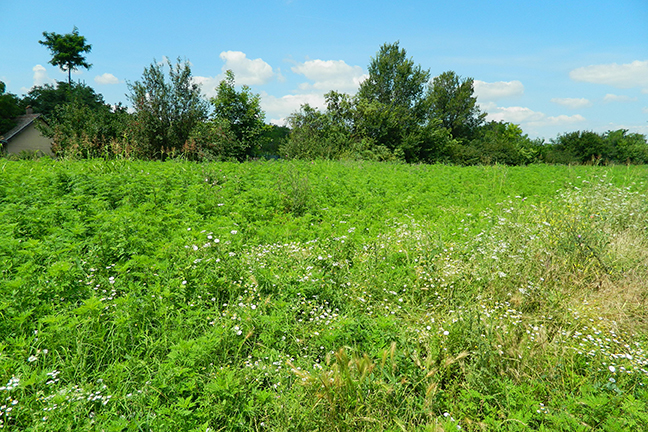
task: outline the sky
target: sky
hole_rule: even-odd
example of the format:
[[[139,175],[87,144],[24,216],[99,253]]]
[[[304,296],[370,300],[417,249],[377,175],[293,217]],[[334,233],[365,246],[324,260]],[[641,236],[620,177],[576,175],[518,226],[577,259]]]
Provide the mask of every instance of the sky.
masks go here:
[[[193,76],[205,95],[211,98],[226,69],[234,72],[237,85],[247,85],[260,96],[267,122],[280,124],[304,103],[323,108],[324,94],[331,90],[354,94],[367,73],[368,66],[382,44],[398,42],[408,56],[434,76],[450,70],[465,78],[473,78],[476,98],[487,119],[518,124],[532,138],[550,139],[575,130],[605,131],[623,129],[648,135],[648,0],[498,0],[410,1],[322,0],[152,1],[0,0],[0,79],[7,84],[7,91],[22,96],[34,86],[67,79],[66,73],[48,63],[52,58],[47,48],[39,44],[44,32],[71,33],[75,25],[93,49],[85,58],[93,67],[73,73],[73,79],[91,85],[108,103],[129,105],[128,84],[140,80],[145,68],[164,59],[190,61]]]

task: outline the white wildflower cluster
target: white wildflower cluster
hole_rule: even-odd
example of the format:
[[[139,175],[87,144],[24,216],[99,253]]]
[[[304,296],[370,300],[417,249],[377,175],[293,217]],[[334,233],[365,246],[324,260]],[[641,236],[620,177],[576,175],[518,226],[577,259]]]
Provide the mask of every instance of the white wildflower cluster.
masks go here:
[[[13,412],[18,404],[18,400],[11,395],[5,396],[3,401],[3,393],[7,392],[7,393],[11,392],[20,386],[20,380],[18,377],[12,376],[6,385],[0,387],[0,403],[3,403],[0,406],[0,429],[5,429],[9,424],[12,418]]]
[[[50,415],[53,411],[74,409],[82,405],[89,405],[99,404],[105,407],[114,396],[105,393],[109,389],[100,378],[97,383],[99,388],[89,390],[77,385],[55,389],[53,388],[52,392],[46,396],[40,399],[43,406],[42,411]],[[61,371],[55,370],[47,374],[50,378],[46,384],[53,385],[59,382],[58,376]],[[44,421],[48,418],[44,416]]]

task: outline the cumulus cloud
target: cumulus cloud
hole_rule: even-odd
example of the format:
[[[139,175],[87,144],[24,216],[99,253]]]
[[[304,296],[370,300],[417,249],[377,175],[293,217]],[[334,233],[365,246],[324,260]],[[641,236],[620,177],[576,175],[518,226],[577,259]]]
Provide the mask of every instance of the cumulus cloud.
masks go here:
[[[637,97],[630,97],[626,95],[605,94],[607,95],[603,98],[603,101],[607,103],[614,102],[630,102],[637,101]]]
[[[220,54],[220,58],[226,62],[222,69],[223,71],[232,70],[236,77],[237,84],[246,85],[258,85],[268,83],[275,75],[275,73],[270,65],[260,58],[254,59],[248,59],[245,53],[238,51],[225,51]]]
[[[592,105],[591,101],[585,98],[551,98],[551,102],[567,107],[571,109],[576,109],[588,107]]]
[[[496,107],[497,112],[492,112],[488,114],[488,120],[509,122],[517,124],[523,124],[534,127],[566,125],[581,122],[586,120],[582,115],[578,115],[569,116],[565,115],[553,116],[546,116],[543,112],[534,111],[525,107]]]
[[[491,101],[509,97],[521,96],[524,92],[524,86],[521,82],[516,80],[507,82],[503,81],[490,83],[478,80],[474,80],[474,91],[479,100]]]
[[[497,112],[488,114],[489,120],[510,122],[518,124],[523,122],[532,121],[538,121],[546,117],[543,113],[534,111],[525,107],[496,107]]]
[[[555,126],[565,125],[582,122],[586,120],[582,115],[577,114],[572,116],[563,115],[555,116],[550,116],[537,121],[527,123],[531,126],[546,126],[550,125]]]
[[[288,116],[292,113],[298,111],[302,105],[309,104],[311,107],[321,109],[325,107],[325,99],[323,95],[318,93],[286,95],[281,97],[276,97],[263,92],[261,94],[261,106],[270,122],[279,125],[284,125]]]
[[[352,66],[347,64],[341,60],[322,60],[316,59],[297,64],[291,68],[293,72],[304,76],[314,83],[303,83],[299,85],[300,89],[304,91],[311,90],[317,90],[325,92],[333,90],[350,93],[355,93],[360,85],[368,76],[360,66]]]
[[[120,82],[118,78],[112,74],[110,73],[106,73],[97,76],[96,75],[94,79],[95,83],[104,85],[108,85],[119,84]]]
[[[194,76],[193,81],[201,86],[203,91],[208,97],[212,97],[216,96],[216,89],[220,82],[224,79],[226,70],[230,70],[234,73],[236,85],[260,85],[268,83],[271,79],[275,78],[282,82],[283,78],[279,70],[276,73],[271,66],[260,58],[256,59],[249,59],[245,53],[238,51],[222,51],[220,57],[225,63],[221,69],[222,73],[216,76],[211,77],[207,76]]]
[[[34,73],[33,78],[33,86],[42,86],[45,84],[55,84],[55,79],[48,77],[47,71],[45,67],[39,64],[38,64],[32,68]]]
[[[596,65],[592,65],[575,69],[570,72],[570,77],[576,81],[608,85],[619,88],[626,88],[641,87],[644,92],[648,91],[648,61],[633,61],[635,62],[620,65],[616,63]]]
[[[216,89],[221,80],[224,78],[224,75],[219,75],[215,77],[192,76],[192,81],[196,84],[200,85],[203,92],[208,98],[216,97]]]

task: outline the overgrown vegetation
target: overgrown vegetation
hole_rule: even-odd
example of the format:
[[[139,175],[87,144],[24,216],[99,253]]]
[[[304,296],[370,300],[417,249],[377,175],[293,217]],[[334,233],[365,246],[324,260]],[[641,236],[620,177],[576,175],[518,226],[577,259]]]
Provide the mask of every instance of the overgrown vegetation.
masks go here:
[[[56,156],[75,159],[100,157],[163,160],[170,158],[203,162],[258,159],[339,160],[396,161],[411,163],[444,163],[460,165],[524,165],[536,163],[581,164],[648,164],[648,144],[646,136],[623,129],[602,133],[579,131],[564,134],[551,141],[529,138],[518,125],[505,122],[486,121],[487,114],[480,109],[474,94],[474,79],[461,77],[451,70],[432,77],[432,73],[408,58],[406,50],[397,42],[383,44],[368,66],[369,75],[360,85],[356,96],[332,91],[326,94],[326,107],[322,112],[306,104],[287,118],[287,127],[266,124],[260,96],[246,86],[236,89],[234,73],[228,70],[216,89],[217,95],[208,102],[192,76],[189,61],[153,63],[144,70],[142,79],[128,84],[133,113],[120,106],[110,106],[87,85],[70,81],[33,87],[23,98],[4,93],[5,84],[0,82],[0,135],[15,125],[15,117],[28,106],[45,116],[47,123],[42,132],[55,141],[52,150]],[[54,57],[51,62],[69,72],[77,67],[90,67],[81,53],[91,50],[76,28],[70,35],[44,34]]]
[[[460,167],[357,162],[162,163],[119,160],[55,161],[45,160],[0,163],[0,428],[7,430],[418,430],[422,431],[455,430],[647,430],[648,376],[646,286],[648,263],[647,172],[645,167],[566,167],[533,165],[525,167]]]

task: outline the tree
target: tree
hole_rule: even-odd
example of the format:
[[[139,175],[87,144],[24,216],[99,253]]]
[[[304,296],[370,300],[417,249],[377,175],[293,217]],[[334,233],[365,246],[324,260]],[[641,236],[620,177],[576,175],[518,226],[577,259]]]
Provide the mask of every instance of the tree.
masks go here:
[[[124,132],[130,117],[125,108],[120,105],[114,108],[109,105],[93,106],[86,104],[80,100],[76,100],[69,103],[58,105],[47,122],[38,126],[43,134],[53,139],[52,149],[57,155],[71,157],[83,157],[87,158],[113,155],[116,153],[125,154],[124,147],[129,144],[124,142]]]
[[[137,144],[147,157],[164,159],[168,156],[181,152],[196,125],[206,119],[208,111],[207,104],[201,93],[199,85],[193,82],[189,62],[181,63],[179,58],[174,66],[167,60],[169,79],[165,77],[164,64],[154,62],[144,70],[142,80],[127,84],[130,93],[127,97],[132,103],[135,111],[132,132]]]
[[[46,46],[52,55],[52,58],[49,63],[55,66],[59,66],[63,70],[68,72],[68,84],[71,84],[71,72],[81,67],[90,69],[92,65],[86,62],[85,57],[81,54],[90,52],[93,46],[86,44],[86,37],[79,35],[77,27],[74,27],[72,33],[62,35],[55,33],[43,32],[44,40],[39,41],[40,44]]]
[[[425,126],[424,112],[425,90],[430,77],[430,72],[423,69],[407,56],[406,50],[399,47],[399,42],[391,44],[384,44],[368,66],[369,76],[360,86],[355,102],[354,128],[357,136],[373,141],[376,146],[383,147],[399,157],[411,162],[418,160],[425,143],[420,129]]]
[[[260,140],[265,129],[265,114],[260,106],[260,95],[252,93],[251,89],[247,86],[243,86],[240,92],[235,91],[235,74],[229,69],[224,79],[218,84],[216,96],[210,100],[214,109],[213,118],[227,121],[239,147],[237,159],[242,160],[247,156],[251,156],[254,149],[260,147]]]
[[[454,148],[455,152],[455,162],[462,164],[491,164],[524,165],[536,162],[542,157],[544,140],[540,139],[533,140],[528,137],[517,124],[491,121],[482,125],[476,133],[476,137],[472,141],[464,143]]]
[[[485,120],[486,114],[481,112],[477,104],[477,99],[473,95],[474,91],[472,78],[461,79],[454,71],[447,71],[434,78],[427,97],[428,117],[439,119],[443,127],[449,130],[453,138],[461,140],[471,139]]]
[[[23,108],[28,105],[32,107],[35,112],[43,114],[47,119],[51,118],[58,106],[73,103],[77,103],[87,106],[91,109],[101,109],[106,105],[102,95],[95,93],[94,89],[83,83],[69,83],[60,81],[53,85],[48,84],[33,87],[20,103]]]
[[[430,77],[430,72],[423,69],[412,60],[407,58],[406,50],[399,47],[399,42],[391,44],[384,44],[368,66],[369,76],[360,86],[358,93],[359,98],[371,102],[375,101],[390,106],[396,106],[408,109],[416,108],[422,100],[426,85]]]
[[[0,135],[9,131],[16,125],[14,118],[21,114],[23,111],[19,105],[20,99],[16,96],[10,93],[5,93],[6,87],[4,82],[0,81]]]
[[[566,133],[558,136],[555,140],[552,140],[553,150],[558,152],[562,158],[565,158],[567,163],[576,162],[584,163],[588,162],[609,160],[613,159],[613,149],[604,136],[592,131],[577,131]],[[558,162],[564,162],[562,159]]]

